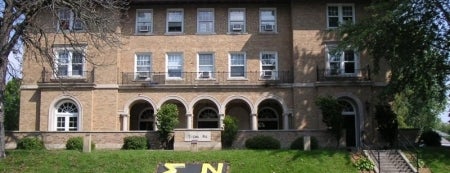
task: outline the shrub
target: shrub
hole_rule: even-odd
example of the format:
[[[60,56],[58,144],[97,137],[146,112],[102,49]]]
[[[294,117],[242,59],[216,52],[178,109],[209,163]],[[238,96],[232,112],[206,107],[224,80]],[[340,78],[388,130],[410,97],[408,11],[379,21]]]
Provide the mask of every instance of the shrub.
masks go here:
[[[177,124],[179,123],[178,118],[179,111],[178,110],[177,105],[169,103],[167,104],[163,104],[156,114],[156,118],[158,121],[157,125],[159,138],[160,138],[161,146],[162,144],[163,148],[168,149],[173,148],[173,143],[171,143],[173,137],[172,133]]]
[[[270,136],[260,135],[253,137],[246,140],[245,143],[246,148],[253,149],[280,149],[280,141]]]
[[[80,150],[80,152],[83,148],[83,138],[81,137],[71,137],[73,138],[69,138],[69,139],[66,143],[66,149],[69,150]]]
[[[375,166],[374,163],[372,163],[369,159],[365,157],[363,157],[359,158],[354,164],[356,168],[357,166],[357,169],[363,171],[363,170],[365,171],[369,171],[373,170]]]
[[[302,136],[300,137],[299,137],[292,142],[290,148],[292,149],[296,149],[303,150],[304,148],[304,139],[303,141],[304,137]],[[310,145],[312,150],[314,149],[318,149],[319,147],[318,140],[313,136],[310,137],[310,143],[311,141]]]
[[[235,139],[238,131],[238,127],[236,118],[229,116],[225,116],[225,117],[223,121],[224,125],[224,129],[222,132],[222,143],[225,148],[231,147],[233,142]]]
[[[122,147],[122,149],[129,150],[143,150],[148,149],[148,142],[146,137],[140,136],[129,136],[124,138],[124,143]]]
[[[26,137],[21,139],[20,139],[17,144],[17,149],[30,150],[41,150],[45,149],[45,148],[44,144],[42,140],[36,137]]]
[[[441,146],[441,137],[437,132],[430,130],[423,132],[420,138],[420,141],[423,141],[426,146]]]
[[[69,150],[77,150],[82,151],[83,149],[83,137],[71,137],[73,138],[69,138],[69,139],[66,143],[66,149]],[[91,140],[91,150],[94,150],[95,148],[95,142],[94,144]]]

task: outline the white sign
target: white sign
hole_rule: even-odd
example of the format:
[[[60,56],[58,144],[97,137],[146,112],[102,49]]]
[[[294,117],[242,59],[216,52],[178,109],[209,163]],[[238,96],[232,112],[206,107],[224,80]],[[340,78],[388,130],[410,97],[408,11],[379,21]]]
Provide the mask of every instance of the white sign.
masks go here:
[[[189,132],[185,132],[185,141],[194,141],[192,140],[201,141],[211,141],[211,132],[207,131],[191,131]]]

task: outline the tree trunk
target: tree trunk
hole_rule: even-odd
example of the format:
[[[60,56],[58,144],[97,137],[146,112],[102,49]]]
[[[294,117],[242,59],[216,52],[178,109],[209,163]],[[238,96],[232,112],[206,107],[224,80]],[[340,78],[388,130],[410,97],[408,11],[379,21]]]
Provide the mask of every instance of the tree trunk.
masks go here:
[[[5,117],[4,110],[4,94],[6,83],[7,66],[9,62],[8,59],[8,54],[5,53],[5,54],[0,55],[1,56],[0,59],[0,159],[1,159],[6,157],[5,147],[5,138],[6,140],[5,134],[4,121]]]

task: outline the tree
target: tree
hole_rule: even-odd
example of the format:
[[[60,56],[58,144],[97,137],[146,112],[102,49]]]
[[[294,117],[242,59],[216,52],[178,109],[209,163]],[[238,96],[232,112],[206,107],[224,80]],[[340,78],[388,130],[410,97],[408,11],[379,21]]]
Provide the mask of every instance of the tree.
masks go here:
[[[238,121],[236,118],[229,116],[225,116],[224,120],[223,121],[224,125],[224,129],[222,133],[222,142],[223,146],[227,148],[232,146],[233,141],[237,138],[236,137],[238,130]]]
[[[392,102],[394,112],[399,115],[400,124],[410,127],[431,128],[436,124],[438,113],[442,111],[447,103],[445,82],[450,72],[449,58],[450,46],[450,3],[446,0],[376,0],[367,8],[370,15],[354,24],[345,24],[337,30],[341,39],[340,49],[353,49],[367,52],[371,57],[375,66],[375,72],[379,72],[379,63],[386,63],[390,68],[389,82],[379,100]]]
[[[375,119],[377,120],[377,124],[378,130],[379,132],[386,142],[388,142],[390,146],[394,146],[395,141],[396,142],[398,131],[398,125],[397,116],[392,110],[390,105],[386,104],[378,104],[380,105],[376,105]]]
[[[5,108],[5,130],[18,130],[19,124],[19,120],[20,100],[20,79],[13,79],[7,83],[5,90],[5,104],[4,102]]]
[[[322,121],[326,124],[328,128],[335,136],[337,144],[337,146],[339,146],[339,142],[342,136],[342,132],[344,120],[342,114],[342,113],[344,106],[336,99],[330,96],[322,96],[324,97],[319,97],[316,101],[316,105],[321,109],[322,113]]]
[[[158,110],[156,115],[158,132],[161,144],[162,144],[163,148],[167,149],[169,148],[168,144],[171,139],[171,134],[178,123],[178,109],[176,105],[172,104],[168,103],[170,104],[163,104],[159,110]]]
[[[128,5],[128,0],[79,0],[75,1],[71,0],[37,0],[33,1],[25,0],[2,0],[0,3],[1,14],[0,15],[0,159],[5,157],[5,149],[4,116],[5,110],[3,105],[5,100],[4,94],[5,88],[5,81],[9,63],[8,59],[9,53],[18,51],[20,47],[25,47],[28,57],[23,58],[35,58],[40,62],[48,63],[46,65],[54,69],[54,57],[52,49],[54,43],[63,43],[71,47],[82,44],[86,44],[95,49],[101,50],[106,47],[121,45],[118,29],[120,23],[123,16],[121,13],[127,10]],[[58,37],[55,34],[57,30],[52,21],[58,21],[56,25],[66,26],[63,19],[59,17],[58,12],[64,9],[70,11],[71,16],[76,18],[83,29],[83,32],[75,32],[70,28],[62,27],[58,33]]]

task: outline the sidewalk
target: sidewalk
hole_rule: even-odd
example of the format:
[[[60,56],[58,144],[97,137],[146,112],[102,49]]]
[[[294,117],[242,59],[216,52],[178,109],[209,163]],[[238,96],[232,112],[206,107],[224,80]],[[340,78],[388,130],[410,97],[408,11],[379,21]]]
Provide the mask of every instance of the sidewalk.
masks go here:
[[[450,147],[450,141],[449,141],[444,137],[446,137],[450,136],[450,135],[441,131],[435,130],[442,138],[441,139],[441,145],[443,146]]]

